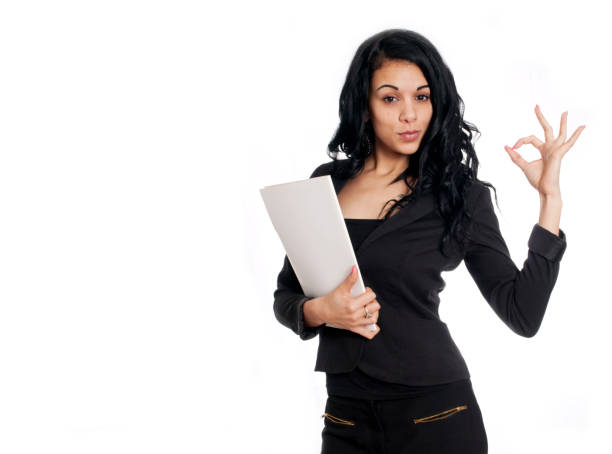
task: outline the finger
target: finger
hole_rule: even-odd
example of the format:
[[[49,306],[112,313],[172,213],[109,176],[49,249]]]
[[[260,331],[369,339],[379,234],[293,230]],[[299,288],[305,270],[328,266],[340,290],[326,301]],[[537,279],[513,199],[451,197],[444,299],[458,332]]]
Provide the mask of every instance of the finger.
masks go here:
[[[379,316],[377,311],[376,313],[372,313],[372,316],[368,318],[366,318],[364,317],[359,320],[359,324],[362,325],[368,325],[377,323]]]
[[[524,171],[525,170],[528,163],[518,152],[512,149],[507,146],[505,146],[505,148],[509,155],[511,159],[520,169]]]
[[[356,307],[353,311],[352,315],[354,320],[363,322],[365,320],[369,321],[369,323],[373,323],[371,320],[378,314],[379,310],[377,308],[378,304],[375,299],[369,303],[365,303],[361,306]]]
[[[566,111],[561,115],[560,130],[559,135],[557,139],[559,141],[564,144],[566,137],[567,123],[567,119],[568,111]]]
[[[372,318],[367,316],[368,314],[372,315],[372,312],[368,309],[366,304],[362,304],[352,308],[350,312],[350,316],[353,321],[358,323],[364,320],[369,320]]]
[[[532,145],[539,150],[544,143],[535,136],[534,135],[530,135],[519,139],[512,148],[516,149],[525,144],[530,144]]]
[[[380,310],[381,306],[380,305],[377,301],[378,300],[374,299],[368,304],[367,305],[368,312],[372,314],[377,314]]]
[[[379,304],[375,302],[375,299],[374,302],[365,305],[364,308],[364,315],[365,313],[366,318],[370,318],[379,313],[380,309],[379,308]],[[370,317],[367,317],[368,313]],[[367,309],[367,313],[366,315],[366,311]]]
[[[553,131],[550,125],[544,117],[539,106],[540,105],[536,105],[535,111],[536,115],[537,116],[540,123],[544,129],[545,135],[545,141],[548,142],[553,140]]]
[[[349,274],[345,279],[343,282],[345,289],[350,290],[358,279],[357,266],[354,266]]]
[[[576,130],[572,135],[570,138],[561,148],[562,149],[564,154],[572,147],[586,126],[587,125],[583,125],[576,129]]]
[[[379,302],[375,299],[373,301],[368,304],[368,309],[370,312],[374,312],[380,310],[381,308],[381,306]]]
[[[369,290],[354,298],[354,300],[356,305],[361,306],[362,308],[369,303],[374,299],[376,298],[376,294],[371,290]]]

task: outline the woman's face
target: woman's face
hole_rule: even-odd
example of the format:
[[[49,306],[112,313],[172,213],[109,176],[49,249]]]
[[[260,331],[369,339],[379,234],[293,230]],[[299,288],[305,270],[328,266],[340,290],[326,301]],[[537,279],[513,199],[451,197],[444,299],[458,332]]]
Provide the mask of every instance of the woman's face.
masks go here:
[[[376,151],[381,152],[391,152],[407,155],[415,153],[429,125],[433,111],[428,83],[419,67],[413,63],[403,60],[391,60],[384,63],[382,67],[374,72],[371,82],[369,100],[369,114],[366,118],[370,118],[376,137]],[[418,131],[414,134],[400,134],[408,131]]]

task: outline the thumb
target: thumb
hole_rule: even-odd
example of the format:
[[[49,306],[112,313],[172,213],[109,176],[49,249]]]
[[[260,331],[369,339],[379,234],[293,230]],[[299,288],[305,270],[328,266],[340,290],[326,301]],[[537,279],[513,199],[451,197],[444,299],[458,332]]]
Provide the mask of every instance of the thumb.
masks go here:
[[[525,169],[528,163],[514,148],[511,148],[507,146],[504,146],[508,154],[513,162],[523,171],[525,171]]]
[[[347,277],[344,282],[346,288],[347,287],[350,291],[350,289],[357,280],[358,275],[357,271],[357,267],[358,266],[354,265],[351,270],[351,272]]]

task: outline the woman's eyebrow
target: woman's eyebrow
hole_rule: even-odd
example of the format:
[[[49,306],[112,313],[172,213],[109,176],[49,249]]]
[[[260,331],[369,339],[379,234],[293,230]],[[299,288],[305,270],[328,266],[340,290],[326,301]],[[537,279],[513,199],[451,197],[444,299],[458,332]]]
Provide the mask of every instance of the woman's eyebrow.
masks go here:
[[[385,87],[389,87],[399,91],[398,87],[395,86],[390,84],[384,84],[380,86],[375,90],[377,91],[380,89]],[[424,88],[429,88],[429,86],[427,85],[424,85],[420,86],[416,89],[417,91]]]

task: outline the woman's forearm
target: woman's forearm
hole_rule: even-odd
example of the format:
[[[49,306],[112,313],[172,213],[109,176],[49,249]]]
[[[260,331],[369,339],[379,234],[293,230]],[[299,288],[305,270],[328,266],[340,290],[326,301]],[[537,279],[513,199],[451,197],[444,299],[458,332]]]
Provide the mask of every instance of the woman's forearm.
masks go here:
[[[559,229],[562,206],[561,195],[544,195],[540,194],[540,214],[538,224],[556,235],[559,235]]]

